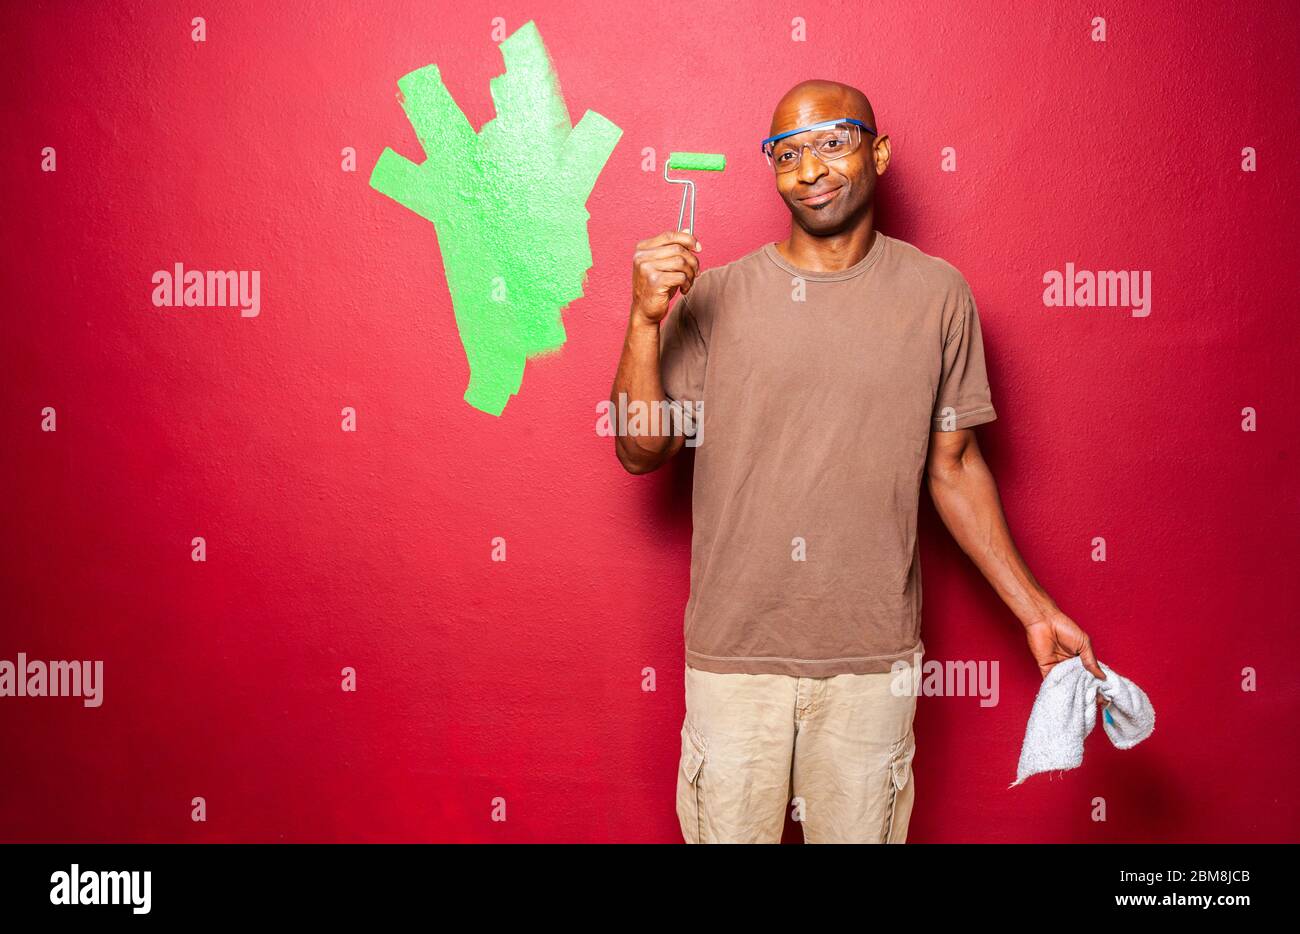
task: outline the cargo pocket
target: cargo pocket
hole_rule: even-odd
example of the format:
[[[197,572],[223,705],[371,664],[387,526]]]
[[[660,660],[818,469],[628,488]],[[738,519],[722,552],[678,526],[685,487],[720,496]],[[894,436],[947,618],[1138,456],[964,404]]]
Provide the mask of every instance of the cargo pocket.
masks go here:
[[[688,843],[703,843],[705,813],[701,783],[703,766],[707,757],[707,744],[688,721],[684,721],[681,732],[682,744],[677,796],[677,810],[684,839]]]
[[[911,777],[911,765],[915,751],[915,736],[913,731],[909,730],[908,734],[891,748],[889,759],[890,779],[886,807],[887,821],[883,841],[887,843],[901,842],[905,832],[905,824],[899,820],[900,799],[903,795]]]

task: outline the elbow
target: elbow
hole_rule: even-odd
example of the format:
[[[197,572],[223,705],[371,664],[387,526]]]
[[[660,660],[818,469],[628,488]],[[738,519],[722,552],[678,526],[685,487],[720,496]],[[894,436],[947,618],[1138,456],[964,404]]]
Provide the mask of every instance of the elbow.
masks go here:
[[[616,442],[616,454],[619,462],[626,472],[633,475],[642,475],[655,471],[662,463],[662,459],[650,455],[646,452],[623,443],[623,439],[619,438]]]
[[[619,459],[620,463],[626,472],[633,475],[643,475],[654,471],[659,465],[629,458],[620,454]]]
[[[960,460],[951,461],[945,460],[930,464],[926,471],[927,485],[932,497],[937,493],[951,488],[957,484],[963,472]]]

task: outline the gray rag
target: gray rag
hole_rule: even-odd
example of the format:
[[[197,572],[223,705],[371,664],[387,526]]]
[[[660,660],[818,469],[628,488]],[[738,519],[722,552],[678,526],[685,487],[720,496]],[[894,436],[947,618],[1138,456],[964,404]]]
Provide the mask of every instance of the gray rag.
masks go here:
[[[1129,749],[1152,734],[1156,715],[1149,698],[1139,687],[1104,664],[1098,663],[1107,677],[1103,682],[1084,668],[1080,656],[1054,666],[1044,679],[1034,703],[1021,750],[1016,780],[1007,787],[1014,787],[1033,775],[1048,771],[1074,769],[1082,763],[1084,742],[1096,723],[1098,691],[1106,700],[1103,728],[1114,746],[1120,749]]]

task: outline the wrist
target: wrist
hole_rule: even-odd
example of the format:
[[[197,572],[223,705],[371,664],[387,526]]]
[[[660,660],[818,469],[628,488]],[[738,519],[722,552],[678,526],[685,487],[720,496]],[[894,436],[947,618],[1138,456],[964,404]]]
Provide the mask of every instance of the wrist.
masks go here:
[[[1058,606],[1046,594],[1042,594],[1033,601],[1030,607],[1021,617],[1022,625],[1026,628],[1042,623],[1050,623],[1052,619],[1062,614]]]
[[[644,337],[653,335],[655,340],[658,340],[660,326],[659,321],[646,315],[637,305],[633,305],[629,321],[629,333],[635,336]]]

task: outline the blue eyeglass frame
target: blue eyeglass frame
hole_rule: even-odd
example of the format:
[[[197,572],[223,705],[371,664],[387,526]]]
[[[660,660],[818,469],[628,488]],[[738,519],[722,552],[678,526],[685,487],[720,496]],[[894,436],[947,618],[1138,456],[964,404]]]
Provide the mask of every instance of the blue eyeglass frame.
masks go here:
[[[873,136],[877,135],[875,129],[864,122],[853,118],[841,118],[821,122],[782,133],[762,140],[760,144],[760,148],[766,156],[766,146],[793,135],[808,131],[833,127],[843,123],[850,123],[858,126]]]

